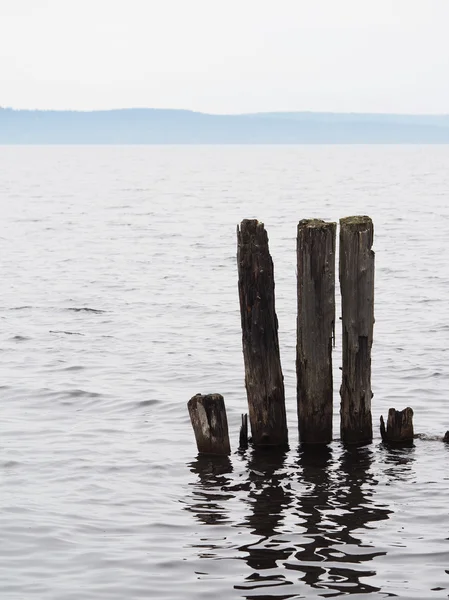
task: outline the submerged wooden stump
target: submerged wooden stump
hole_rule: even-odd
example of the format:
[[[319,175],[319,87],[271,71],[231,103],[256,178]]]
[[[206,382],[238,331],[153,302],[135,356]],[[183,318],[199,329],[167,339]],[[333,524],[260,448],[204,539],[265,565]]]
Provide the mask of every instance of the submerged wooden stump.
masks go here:
[[[280,446],[288,444],[288,436],[285,405],[284,385],[279,352],[278,329],[278,322],[275,310],[274,277],[273,263],[269,252],[268,237],[263,224],[256,220],[243,220],[237,231],[238,248],[237,252],[239,297],[240,303],[243,351],[245,370],[245,382],[247,394],[253,445],[273,445]]]
[[[335,251],[336,223],[327,223],[321,220],[303,220],[298,223],[297,238],[297,299],[298,305],[297,328],[297,354],[296,358],[297,380],[297,399],[298,421],[300,442],[306,444],[329,444],[332,440],[333,390],[332,363],[332,346],[335,324]]]
[[[339,271],[342,302],[342,327],[343,331],[342,350],[343,356],[341,394],[341,438],[344,443],[364,444],[372,442],[372,427],[371,404],[372,395],[371,382],[371,352],[373,337],[374,311],[374,254],[372,250],[373,236],[373,222],[368,216],[355,216],[340,219],[340,254]]]
[[[241,417],[242,421],[240,430],[239,439],[239,450],[243,450],[248,448],[248,415],[246,414],[242,414]]]
[[[390,407],[388,414],[387,424],[386,428],[383,416],[380,417],[380,430],[382,439],[384,442],[397,444],[402,443],[408,443],[412,442],[414,438],[413,417],[413,410],[409,407],[408,407],[401,411]]]
[[[197,394],[190,399],[188,403],[188,409],[196,440],[198,451],[201,454],[206,454],[229,455],[231,451],[230,448],[227,419],[225,405],[223,397],[219,394],[213,394],[205,395]]]

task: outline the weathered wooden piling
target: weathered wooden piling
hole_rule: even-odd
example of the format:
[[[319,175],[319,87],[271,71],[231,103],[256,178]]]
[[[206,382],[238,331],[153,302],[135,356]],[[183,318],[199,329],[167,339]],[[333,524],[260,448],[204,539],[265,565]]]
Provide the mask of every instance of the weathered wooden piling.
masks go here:
[[[188,403],[188,409],[197,444],[198,452],[204,454],[229,455],[231,451],[230,448],[227,419],[225,405],[223,397],[219,394],[211,394],[205,395],[197,394],[190,399]]]
[[[340,219],[340,253],[339,270],[342,301],[342,323],[343,335],[342,346],[343,356],[341,393],[341,437],[343,442],[360,444],[372,442],[371,389],[371,352],[373,337],[374,311],[374,254],[372,250],[373,236],[373,222],[368,216],[354,216]]]
[[[380,431],[383,442],[398,444],[412,442],[414,438],[413,417],[413,412],[412,408],[408,407],[401,411],[390,407],[388,414],[387,424],[386,428],[383,416],[380,417]]]
[[[332,346],[335,324],[335,251],[336,223],[312,219],[299,221],[297,232],[297,301],[298,305],[297,326],[297,352],[296,359],[297,381],[297,406],[300,444],[329,444],[332,440],[333,390],[332,363]]]
[[[248,414],[242,414],[241,417],[242,420],[241,425],[239,437],[239,448],[240,450],[244,450],[248,448]]]
[[[278,322],[275,310],[274,275],[273,263],[269,250],[267,233],[262,222],[255,220],[243,220],[237,231],[237,243],[238,283],[241,315],[242,337],[245,372],[245,382],[247,393],[252,440],[255,446],[262,445],[284,446],[288,444],[288,435],[285,405],[284,385],[279,352],[278,329]]]

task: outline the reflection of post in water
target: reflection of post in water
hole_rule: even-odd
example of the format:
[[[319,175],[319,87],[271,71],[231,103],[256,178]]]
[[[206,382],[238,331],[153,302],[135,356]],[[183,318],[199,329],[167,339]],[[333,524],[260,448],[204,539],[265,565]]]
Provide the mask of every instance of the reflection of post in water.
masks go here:
[[[287,482],[288,474],[283,470],[286,456],[284,452],[274,452],[256,448],[251,455],[248,462],[248,481],[250,488],[248,495],[248,501],[251,507],[251,514],[246,517],[246,523],[255,537],[254,542],[242,546],[238,549],[247,554],[245,558],[248,565],[253,571],[245,580],[244,585],[234,586],[238,589],[252,590],[258,588],[267,588],[290,584],[283,574],[272,574],[264,576],[260,571],[282,567],[281,562],[286,560],[295,549],[276,537],[282,533],[282,525],[284,518],[284,514],[292,503],[292,493],[284,488],[284,478]]]
[[[410,468],[415,459],[415,446],[403,447],[397,447],[397,448],[381,444],[380,447],[382,463],[383,461],[387,467],[383,472],[391,479],[393,483],[397,481],[405,481],[414,476],[414,471]],[[387,485],[391,485],[388,482]]]
[[[318,455],[305,452],[300,455],[299,463],[302,468],[302,482],[310,487],[310,491],[299,498],[300,511],[304,514],[305,536],[311,540],[295,555],[299,562],[287,566],[305,572],[303,580],[313,588],[334,590],[349,593],[366,593],[380,590],[361,581],[360,579],[375,575],[375,570],[359,568],[364,563],[370,561],[385,552],[373,552],[364,544],[354,535],[356,530],[366,527],[368,523],[388,518],[391,511],[383,508],[376,507],[372,499],[377,482],[371,472],[373,453],[368,447],[351,447],[343,451],[338,470],[330,472],[331,453]]]
[[[312,447],[302,446],[299,457],[299,466],[302,472],[300,476],[301,483],[307,487],[306,491],[298,498],[299,504],[299,510],[304,520],[301,524],[305,529],[305,536],[307,540],[301,550],[294,555],[301,562],[287,563],[287,568],[296,569],[304,572],[302,579],[305,583],[313,587],[319,587],[320,578],[325,574],[326,568],[317,564],[326,560],[326,550],[334,543],[329,536],[330,530],[329,521],[326,517],[326,512],[331,510],[331,501],[332,490],[329,469],[332,457],[332,452],[328,446]]]
[[[373,499],[378,481],[374,476],[371,470],[374,455],[371,449],[366,447],[350,447],[345,450],[341,458],[340,467],[338,474],[340,479],[336,488],[336,499],[340,507],[346,510],[341,514],[336,515],[335,520],[341,529],[338,539],[346,545],[340,549],[343,554],[336,560],[352,563],[360,563],[368,561],[385,554],[385,552],[366,552],[360,553],[361,540],[354,535],[355,530],[363,528],[369,523],[387,519],[392,511],[375,505]],[[358,570],[353,575],[348,573],[348,580],[359,586],[361,592],[372,588],[359,582],[359,578],[374,575],[373,571],[362,572]],[[363,549],[370,548],[365,543]]]
[[[221,490],[222,488],[230,483],[230,479],[226,475],[232,472],[233,468],[230,459],[226,456],[216,456],[198,455],[197,459],[190,464],[191,471],[199,475],[199,481],[194,484],[193,497],[193,502],[185,508],[194,513],[200,522],[211,525],[223,523],[227,521],[226,509],[221,503],[234,496]]]

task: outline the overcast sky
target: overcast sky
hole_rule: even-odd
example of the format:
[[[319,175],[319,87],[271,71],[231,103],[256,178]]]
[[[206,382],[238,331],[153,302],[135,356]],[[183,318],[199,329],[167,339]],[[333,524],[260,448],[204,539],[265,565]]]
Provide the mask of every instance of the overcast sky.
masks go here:
[[[298,110],[366,112],[449,113],[449,0],[0,0],[0,105],[21,108],[95,109],[121,107],[153,107],[182,108],[219,113]]]

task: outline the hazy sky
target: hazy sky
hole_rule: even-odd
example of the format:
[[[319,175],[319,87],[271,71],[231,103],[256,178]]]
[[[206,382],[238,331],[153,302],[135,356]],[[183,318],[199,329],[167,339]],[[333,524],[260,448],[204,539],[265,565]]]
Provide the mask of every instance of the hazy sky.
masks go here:
[[[282,110],[355,111],[425,113],[449,113],[449,0],[4,0],[0,0],[0,105],[18,108],[55,108],[90,109],[121,107],[170,107],[224,113]]]

